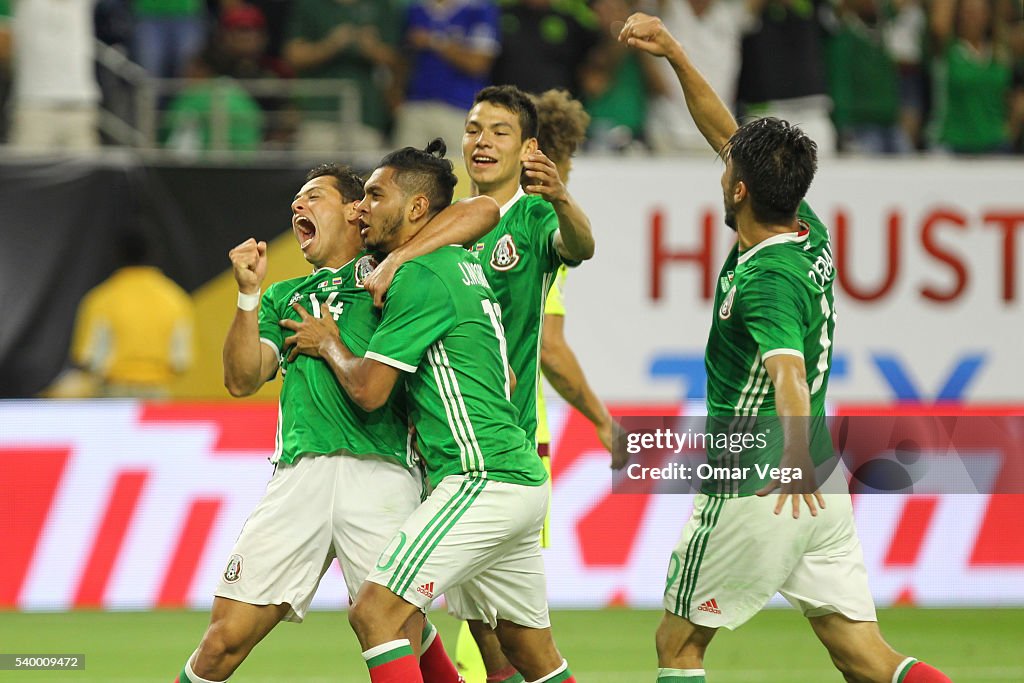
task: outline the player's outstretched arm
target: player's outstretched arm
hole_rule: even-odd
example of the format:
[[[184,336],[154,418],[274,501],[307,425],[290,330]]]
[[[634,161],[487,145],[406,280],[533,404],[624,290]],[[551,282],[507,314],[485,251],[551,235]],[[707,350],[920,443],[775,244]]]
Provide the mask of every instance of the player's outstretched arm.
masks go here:
[[[240,295],[237,309],[223,346],[224,383],[230,394],[236,397],[251,395],[273,376],[277,367],[277,357],[270,347],[260,342],[258,320],[258,299],[261,286],[267,272],[267,243],[250,238],[230,251],[229,256]]]
[[[561,397],[577,410],[594,425],[601,443],[608,451],[612,453],[613,421],[607,409],[591,388],[575,355],[564,336],[564,316],[547,314],[544,323],[541,350],[541,365],[544,376]]]
[[[391,252],[364,282],[364,288],[373,296],[376,307],[382,307],[384,298],[399,267],[410,260],[451,244],[472,245],[495,227],[500,219],[500,208],[494,200],[486,196],[478,196],[459,201],[439,212],[413,239]]]
[[[816,516],[818,507],[824,508],[825,504],[816,484],[814,464],[810,456],[808,426],[810,411],[810,392],[807,382],[803,356],[780,354],[769,358],[763,362],[775,389],[776,412],[781,419],[784,443],[784,449],[780,464],[781,468],[800,468],[803,477],[782,485],[777,479],[759,491],[757,495],[767,495],[777,489],[779,493],[775,513],[779,515],[787,500],[791,498],[793,518],[799,518],[801,500],[806,503],[812,516]]]
[[[697,126],[716,153],[720,153],[738,127],[734,117],[704,77],[690,60],[682,46],[670,33],[659,18],[636,12],[629,17],[619,35],[619,40],[632,47],[657,57],[665,57],[673,67],[683,91],[688,108]]]
[[[374,360],[354,355],[341,339],[338,328],[327,305],[321,304],[321,317],[312,317],[300,304],[296,303],[291,306],[300,315],[300,321],[285,319],[280,321],[280,326],[295,333],[284,339],[285,348],[289,354],[289,361],[293,361],[300,354],[324,360],[331,369],[339,383],[352,400],[365,411],[373,411],[385,404],[399,378],[399,370]]]
[[[562,258],[571,261],[581,261],[590,259],[594,255],[595,244],[589,219],[568,191],[554,162],[540,150],[530,154],[523,165],[528,182],[524,187],[525,192],[541,196],[552,205],[558,220],[559,227],[554,239],[554,246]]]

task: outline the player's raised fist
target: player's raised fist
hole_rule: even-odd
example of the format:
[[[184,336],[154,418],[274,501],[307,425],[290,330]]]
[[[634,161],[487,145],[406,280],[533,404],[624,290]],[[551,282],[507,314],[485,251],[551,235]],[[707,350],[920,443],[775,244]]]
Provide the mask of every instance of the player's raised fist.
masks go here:
[[[267,243],[250,238],[229,251],[229,258],[232,264],[233,273],[241,293],[248,294],[254,294],[259,290],[267,272]]]
[[[627,20],[619,35],[619,41],[655,56],[664,57],[671,57],[673,52],[681,48],[679,43],[671,34],[659,18],[638,12],[631,15]]]

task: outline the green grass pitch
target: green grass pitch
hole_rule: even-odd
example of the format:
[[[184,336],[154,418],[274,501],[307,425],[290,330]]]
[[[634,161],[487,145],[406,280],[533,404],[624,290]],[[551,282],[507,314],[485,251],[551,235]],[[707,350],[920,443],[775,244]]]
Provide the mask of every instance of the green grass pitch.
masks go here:
[[[86,671],[48,672],[0,672],[0,680],[33,683],[96,683],[112,681],[145,681],[171,683],[198,642],[209,618],[205,613],[184,611],[133,613],[80,612],[39,614],[0,612],[0,653],[85,653]],[[943,610],[891,609],[879,613],[884,634],[895,649],[930,662],[946,671],[956,683],[1024,682],[1024,610],[998,609]],[[763,612],[737,632],[721,632],[712,645],[706,663],[710,683],[812,683],[842,680],[802,618],[793,610],[775,609]],[[653,683],[655,667],[653,633],[661,614],[655,611],[615,609],[598,611],[557,611],[552,616],[557,642],[581,683]],[[369,680],[343,612],[312,612],[303,625],[282,624],[255,650],[231,680],[241,683],[364,683]],[[439,610],[432,614],[450,651],[454,647],[457,624]]]

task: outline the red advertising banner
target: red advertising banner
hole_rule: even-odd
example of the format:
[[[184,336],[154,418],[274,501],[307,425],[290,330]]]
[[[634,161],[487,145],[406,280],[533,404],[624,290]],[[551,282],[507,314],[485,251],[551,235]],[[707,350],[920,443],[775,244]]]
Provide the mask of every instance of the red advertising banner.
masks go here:
[[[273,404],[15,401],[0,403],[0,535],[6,543],[0,558],[0,608],[31,610],[87,608],[146,609],[157,607],[206,607],[242,523],[261,496],[273,469],[267,460],[273,445],[277,408]],[[615,494],[608,459],[587,421],[553,401],[553,547],[546,552],[551,605],[558,607],[599,607],[614,604],[649,607],[659,606],[668,556],[690,512],[690,495]],[[855,495],[855,513],[874,594],[879,605],[907,602],[923,605],[1024,605],[1024,494]],[[331,567],[313,606],[334,609],[347,604],[339,569]],[[616,406],[612,410],[619,415],[666,415],[699,412],[700,405]],[[877,408],[837,406],[839,415],[878,414]],[[1000,414],[995,408],[976,408],[988,416]],[[1003,413],[1020,415],[1022,410],[1008,405]]]

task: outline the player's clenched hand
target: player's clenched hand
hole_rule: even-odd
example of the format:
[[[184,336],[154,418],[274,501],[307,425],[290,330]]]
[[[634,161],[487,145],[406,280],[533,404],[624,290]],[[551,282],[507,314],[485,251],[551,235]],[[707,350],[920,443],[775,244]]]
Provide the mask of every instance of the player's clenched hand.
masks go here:
[[[611,468],[614,470],[619,470],[623,468],[628,464],[629,458],[629,454],[626,448],[626,443],[625,439],[627,434],[618,422],[612,419],[608,424],[598,428],[598,435],[604,447],[608,450],[611,455]]]
[[[379,308],[383,306],[387,291],[391,285],[398,268],[402,265],[401,259],[393,252],[377,265],[369,275],[363,280],[363,288],[372,295],[375,306]]]
[[[339,330],[326,303],[321,305],[321,317],[315,318],[305,311],[299,303],[293,303],[292,308],[297,311],[300,317],[300,321],[285,319],[278,322],[280,326],[296,333],[284,339],[285,348],[292,347],[287,360],[293,362],[299,354],[320,358],[326,346],[340,339]]]
[[[819,506],[822,510],[826,507],[824,499],[817,486],[814,465],[809,455],[791,456],[787,453],[783,456],[780,468],[792,474],[795,469],[799,469],[801,474],[800,479],[790,475],[790,482],[784,483],[778,479],[774,479],[767,485],[757,492],[757,496],[765,496],[775,491],[779,493],[774,511],[776,515],[780,514],[786,504],[787,500],[791,503],[793,519],[797,519],[800,515],[801,501],[807,505],[812,516],[817,516]]]
[[[260,288],[267,272],[267,243],[250,238],[229,251],[229,258],[232,264],[233,273],[241,293],[246,294],[255,294]]]
[[[658,57],[670,57],[675,50],[681,49],[679,43],[671,34],[659,18],[638,12],[631,15],[627,20],[619,35],[618,40],[630,46]]]
[[[558,172],[556,165],[542,152],[538,150],[528,156],[523,164],[528,184],[523,188],[527,193],[541,196],[549,202],[563,201],[567,193],[565,186]]]

